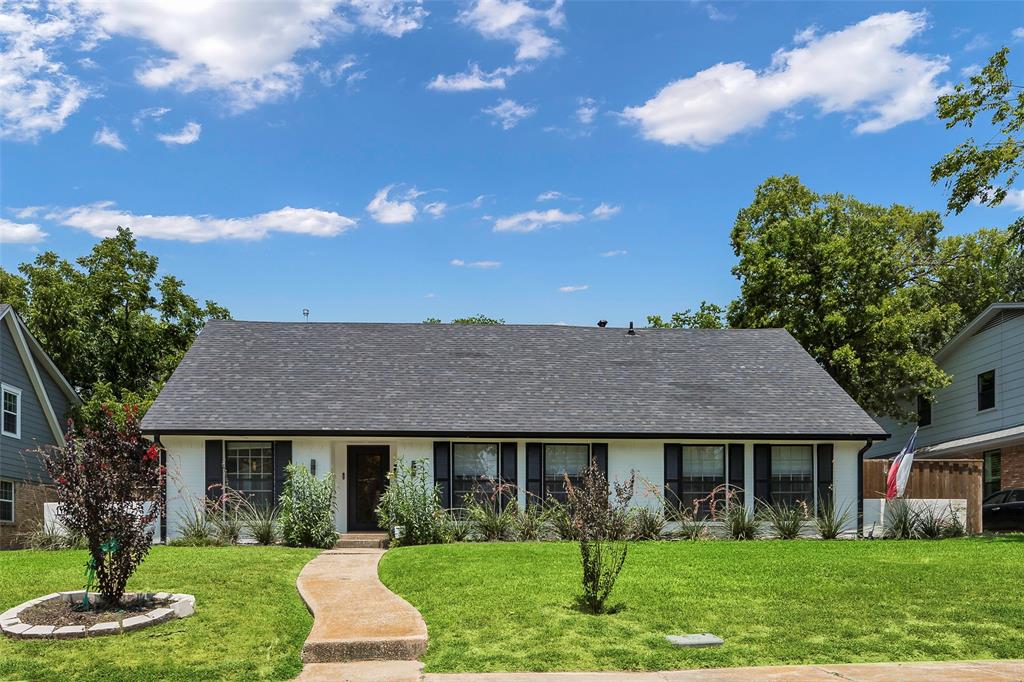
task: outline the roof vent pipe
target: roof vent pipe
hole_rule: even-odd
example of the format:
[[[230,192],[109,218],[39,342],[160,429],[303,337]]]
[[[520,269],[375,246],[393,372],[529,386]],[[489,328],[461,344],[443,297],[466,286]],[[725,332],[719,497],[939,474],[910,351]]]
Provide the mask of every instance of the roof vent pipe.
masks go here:
[[[627,332],[627,335],[633,336],[637,334],[636,333],[634,329],[634,323],[631,321],[629,324],[629,328]]]
[[[598,321],[597,326],[601,328],[605,328],[607,326],[608,322],[607,320],[602,320]]]

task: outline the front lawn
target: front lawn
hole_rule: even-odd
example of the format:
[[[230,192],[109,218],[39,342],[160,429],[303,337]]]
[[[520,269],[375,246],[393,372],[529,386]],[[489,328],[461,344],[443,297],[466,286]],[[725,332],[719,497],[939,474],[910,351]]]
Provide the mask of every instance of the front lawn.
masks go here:
[[[523,671],[623,669],[663,669],[752,665],[959,659],[1017,658],[1024,647],[1024,535],[1006,538],[929,541],[753,541],[651,542],[634,544],[610,602],[624,607],[613,615],[589,616],[574,608],[574,596],[579,590],[578,546],[568,543],[462,544],[401,548],[387,552],[379,568],[382,581],[421,610],[429,630],[429,647],[424,659],[428,671]],[[716,649],[682,650],[667,644],[663,635],[708,632],[724,637],[725,645]]]
[[[320,551],[277,547],[231,547],[215,548],[154,547],[128,584],[128,590],[187,592],[196,595],[196,614],[126,635],[63,641],[22,641],[0,636],[0,679],[51,680],[195,680],[199,679],[284,680],[293,678],[301,669],[299,653],[313,621],[297,593],[295,581],[300,569]],[[0,551],[0,612],[32,598],[53,592],[81,588],[87,552],[81,551]]]

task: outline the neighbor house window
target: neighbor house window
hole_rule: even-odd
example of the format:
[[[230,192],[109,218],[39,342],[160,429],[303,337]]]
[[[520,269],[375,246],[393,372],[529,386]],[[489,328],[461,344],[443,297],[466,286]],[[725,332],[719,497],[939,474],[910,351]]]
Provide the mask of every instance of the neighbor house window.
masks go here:
[[[2,394],[2,433],[4,435],[20,439],[21,390],[5,384],[0,387],[0,394]]]
[[[566,477],[574,487],[581,483],[583,470],[589,465],[590,447],[586,444],[544,444],[544,476],[545,496],[564,502],[567,498]]]
[[[499,446],[495,443],[454,443],[452,447],[452,498],[454,506],[461,506],[466,495],[472,494],[478,502],[484,503],[492,500],[499,475]]]
[[[715,488],[725,483],[725,445],[683,445],[682,450],[682,462],[680,484],[680,502],[683,509],[695,511],[698,517],[705,518],[711,513],[711,503],[709,497]]]
[[[931,402],[926,396],[920,395],[917,398],[917,402],[918,426],[922,427],[930,425],[932,420],[931,409]]]
[[[984,464],[984,497],[1000,490],[1001,486],[1001,450],[988,451],[983,454]]]
[[[772,446],[771,459],[771,499],[773,503],[792,506],[802,502],[813,509],[813,445],[778,445]]]
[[[978,403],[978,411],[995,408],[995,370],[990,370],[978,375],[977,383]]]
[[[273,473],[273,444],[269,442],[230,442],[226,444],[226,486],[248,496],[254,504],[270,507],[275,505]]]
[[[0,481],[0,522],[14,522],[14,483],[11,481]]]

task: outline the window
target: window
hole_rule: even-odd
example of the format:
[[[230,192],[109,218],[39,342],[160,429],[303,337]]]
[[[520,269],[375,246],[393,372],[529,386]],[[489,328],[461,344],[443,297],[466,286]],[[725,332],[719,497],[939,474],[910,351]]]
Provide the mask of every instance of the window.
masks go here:
[[[552,497],[560,502],[564,502],[567,498],[565,480],[567,476],[573,486],[578,486],[582,478],[582,472],[589,465],[590,447],[586,444],[544,444],[544,491],[546,497]]]
[[[990,370],[978,375],[977,383],[978,401],[978,411],[995,408],[995,370]]]
[[[0,522],[14,522],[14,484],[10,481],[0,481]]]
[[[984,489],[983,494],[987,496],[1000,490],[1001,486],[1001,450],[994,450],[983,453],[984,463]]]
[[[1009,493],[1005,491],[1000,491],[984,497],[983,502],[984,505],[999,504],[1005,502],[1007,497],[1008,497]]]
[[[452,447],[452,502],[455,507],[462,506],[465,495],[473,494],[477,501],[482,503],[491,500],[494,494],[495,484],[499,476],[499,446],[495,443],[454,443]]]
[[[725,483],[725,445],[684,445],[682,449],[682,462],[680,484],[680,502],[684,510],[695,510],[694,504],[698,503],[696,511],[698,517],[705,518],[711,513],[711,504],[707,499],[715,488]]]
[[[772,446],[771,457],[771,499],[773,503],[790,506],[803,502],[812,508],[814,503],[813,480],[813,445],[785,445],[783,446]]]
[[[226,446],[226,486],[249,496],[254,504],[270,507],[275,505],[273,473],[273,445],[269,442],[228,442]]]
[[[5,384],[0,389],[2,396],[2,431],[3,435],[20,438],[20,424],[21,390]]]
[[[918,395],[917,402],[918,426],[921,427],[930,425],[932,420],[931,409],[931,402],[926,396]]]

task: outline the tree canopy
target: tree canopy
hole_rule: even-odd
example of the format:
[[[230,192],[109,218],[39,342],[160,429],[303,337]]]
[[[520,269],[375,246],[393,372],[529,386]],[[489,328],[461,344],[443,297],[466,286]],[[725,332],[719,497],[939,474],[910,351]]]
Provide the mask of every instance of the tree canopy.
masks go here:
[[[727,323],[725,318],[726,310],[719,305],[702,300],[699,305],[698,310],[687,309],[682,312],[674,312],[668,321],[664,321],[660,315],[647,315],[648,326],[652,328],[686,328],[719,329],[726,327]]]
[[[498,325],[505,324],[505,320],[500,318],[491,318],[481,314],[453,319],[449,324],[464,325]],[[427,324],[442,324],[441,318],[430,317],[422,321]]]
[[[88,401],[94,397],[103,402],[118,400],[145,405],[169,376],[208,319],[230,317],[227,309],[209,300],[201,305],[184,290],[184,282],[170,274],[157,278],[158,258],[138,248],[130,229],[119,227],[115,235],[99,241],[89,253],[72,263],[49,251],[39,254],[33,262],[19,265],[20,275],[0,269],[0,300],[13,304],[28,327],[59,368]],[[98,405],[87,402],[84,412],[95,417]]]

